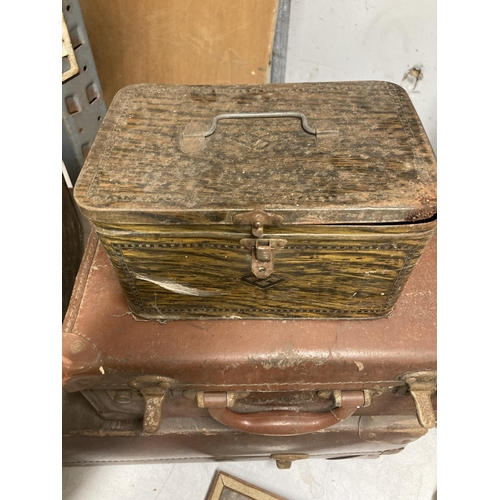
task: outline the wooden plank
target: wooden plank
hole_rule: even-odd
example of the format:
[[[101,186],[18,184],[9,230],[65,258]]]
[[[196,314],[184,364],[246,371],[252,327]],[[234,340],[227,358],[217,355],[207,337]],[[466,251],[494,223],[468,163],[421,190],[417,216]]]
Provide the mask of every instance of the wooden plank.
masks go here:
[[[63,83],[70,78],[78,73],[79,71],[78,65],[71,42],[67,26],[64,18],[64,14],[62,14],[62,58],[68,57],[69,70],[62,72],[62,81]]]
[[[132,0],[80,0],[80,4],[106,102],[110,103],[118,89],[130,84],[142,83],[208,84],[263,83],[269,81],[269,76],[278,0],[239,0],[235,2],[220,0],[204,0],[180,1],[150,0],[143,2]]]

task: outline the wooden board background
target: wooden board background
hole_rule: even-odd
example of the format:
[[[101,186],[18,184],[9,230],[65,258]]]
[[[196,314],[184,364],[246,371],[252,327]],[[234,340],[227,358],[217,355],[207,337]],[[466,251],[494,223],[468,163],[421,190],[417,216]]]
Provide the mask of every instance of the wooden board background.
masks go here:
[[[268,82],[275,28],[278,0],[150,0],[146,1],[130,0],[79,0],[106,103],[109,107],[114,94],[124,86],[135,83],[216,84],[263,83]]]

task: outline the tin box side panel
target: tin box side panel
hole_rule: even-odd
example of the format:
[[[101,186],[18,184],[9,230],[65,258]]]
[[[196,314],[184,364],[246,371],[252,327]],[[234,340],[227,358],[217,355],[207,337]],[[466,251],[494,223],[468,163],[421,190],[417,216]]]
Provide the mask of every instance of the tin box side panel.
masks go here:
[[[200,318],[299,318],[308,319],[331,318],[371,318],[384,317],[390,314],[408,278],[434,231],[435,222],[420,224],[364,227],[360,226],[323,226],[309,227],[306,234],[298,227],[274,228],[272,233],[263,235],[271,240],[276,238],[287,243],[275,252],[273,273],[264,279],[257,278],[252,271],[252,252],[241,243],[249,236],[240,229],[215,227],[209,233],[204,227],[166,228],[157,227],[155,231],[147,232],[134,230],[122,231],[100,229],[99,234],[116,271],[134,314],[148,319],[169,320]]]

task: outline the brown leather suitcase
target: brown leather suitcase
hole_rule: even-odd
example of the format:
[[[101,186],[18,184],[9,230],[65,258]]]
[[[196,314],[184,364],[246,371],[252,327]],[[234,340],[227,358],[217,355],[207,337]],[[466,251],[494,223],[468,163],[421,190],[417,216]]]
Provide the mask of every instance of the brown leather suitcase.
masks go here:
[[[144,463],[221,461],[226,460],[275,460],[278,468],[290,468],[292,461],[310,458],[339,459],[350,458],[375,458],[379,456],[398,453],[408,444],[425,435],[427,430],[420,426],[416,417],[411,415],[352,416],[339,423],[320,432],[290,436],[266,436],[240,432],[221,424],[206,414],[194,416],[174,416],[170,411],[168,417],[163,419],[159,430],[154,434],[144,435],[140,420],[102,420],[81,394],[63,392],[63,436],[62,457],[64,466],[75,466]]]
[[[287,84],[199,86],[165,85],[134,85],[121,90],[115,97],[75,186],[75,199],[93,224],[111,259],[134,314],[150,319],[260,318],[344,319],[377,318],[390,315],[412,270],[436,228],[436,160],[424,130],[408,95],[401,87],[386,81]]]
[[[346,321],[228,320],[156,322],[143,320],[132,315],[105,251],[93,234],[89,241],[63,327],[63,386],[66,392],[65,445],[66,464],[119,459],[132,460],[225,459],[271,457],[287,462],[305,455],[331,457],[354,456],[400,449],[435,425],[436,387],[436,240],[432,240],[412,274],[392,317],[378,320]]]

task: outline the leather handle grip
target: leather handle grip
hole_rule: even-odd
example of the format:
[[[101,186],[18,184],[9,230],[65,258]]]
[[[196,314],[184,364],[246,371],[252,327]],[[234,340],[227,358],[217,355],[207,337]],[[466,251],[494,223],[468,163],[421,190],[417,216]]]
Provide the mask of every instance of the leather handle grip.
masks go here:
[[[324,429],[340,422],[353,414],[359,406],[364,405],[364,397],[362,392],[355,391],[356,395],[349,397],[345,405],[323,413],[301,412],[274,410],[252,413],[237,413],[225,408],[209,408],[210,415],[219,422],[227,426],[246,433],[275,436],[289,436],[310,433]]]

